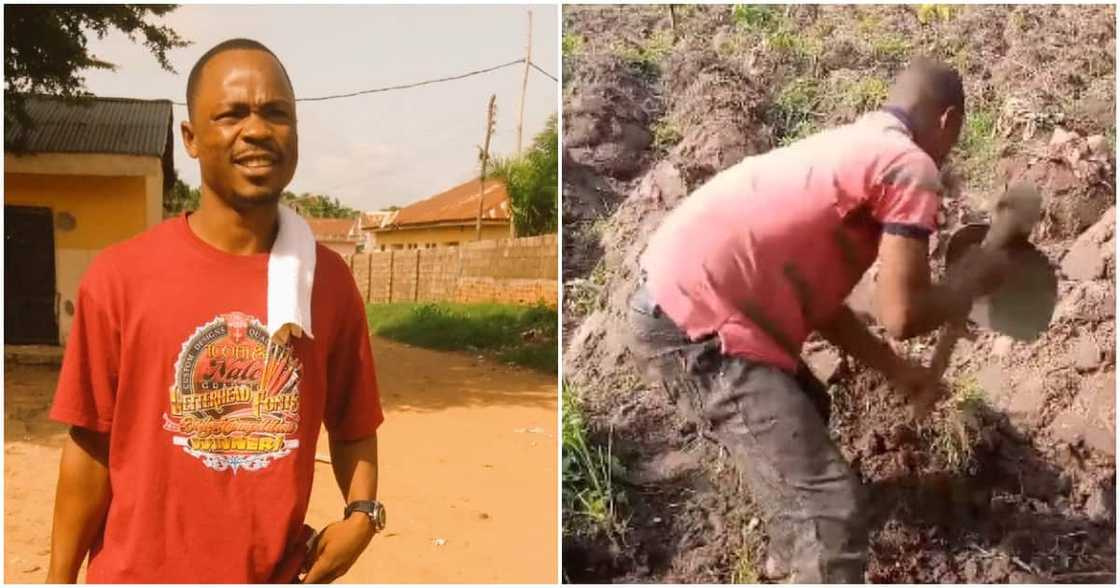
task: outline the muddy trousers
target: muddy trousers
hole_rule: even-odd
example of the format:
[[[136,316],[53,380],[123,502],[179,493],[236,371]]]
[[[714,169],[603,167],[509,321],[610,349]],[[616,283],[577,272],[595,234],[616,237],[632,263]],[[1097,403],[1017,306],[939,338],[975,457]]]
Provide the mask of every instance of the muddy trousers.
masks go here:
[[[628,318],[630,348],[645,379],[663,387],[683,414],[706,429],[730,452],[760,509],[770,540],[771,569],[797,583],[863,583],[867,548],[867,525],[861,485],[827,433],[829,402],[827,392],[803,365],[796,376],[772,366],[722,354],[718,337],[693,342],[656,306],[643,285],[631,298]]]

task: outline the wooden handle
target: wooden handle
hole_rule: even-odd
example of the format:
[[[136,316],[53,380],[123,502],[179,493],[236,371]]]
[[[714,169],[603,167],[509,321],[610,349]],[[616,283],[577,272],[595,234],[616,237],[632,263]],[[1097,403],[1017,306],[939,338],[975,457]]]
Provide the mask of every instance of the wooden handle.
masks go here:
[[[949,364],[952,353],[958,340],[965,333],[965,324],[962,322],[954,321],[941,326],[935,346],[933,357],[930,364],[930,368],[936,381],[941,379]]]

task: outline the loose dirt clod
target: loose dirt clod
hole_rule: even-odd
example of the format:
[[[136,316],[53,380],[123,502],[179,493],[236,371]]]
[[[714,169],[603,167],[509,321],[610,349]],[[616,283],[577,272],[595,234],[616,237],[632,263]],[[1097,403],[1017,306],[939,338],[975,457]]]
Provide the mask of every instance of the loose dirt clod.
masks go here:
[[[565,378],[578,395],[593,441],[612,440],[614,454],[627,470],[622,532],[617,536],[564,536],[564,577],[573,582],[720,582],[761,580],[767,537],[744,485],[725,452],[677,413],[664,391],[646,386],[631,368],[623,342],[624,312],[646,237],[673,206],[714,174],[748,155],[772,149],[825,127],[844,123],[879,104],[892,77],[914,53],[929,53],[956,65],[964,75],[969,112],[941,211],[942,230],[931,239],[937,272],[947,235],[965,223],[986,221],[991,197],[1016,180],[1034,180],[1047,199],[1033,239],[1059,274],[1058,304],[1047,332],[1027,343],[974,329],[961,343],[944,379],[953,396],[916,427],[886,381],[822,341],[808,341],[804,353],[813,369],[831,384],[833,436],[867,487],[874,523],[867,580],[877,582],[1112,582],[1115,568],[1114,287],[1114,7],[762,6],[676,6],[674,28],[667,6],[564,7],[565,37],[580,38],[578,54],[566,54],[564,190]],[[873,319],[873,268],[850,301],[861,315]],[[932,336],[896,345],[900,353],[928,363]]]

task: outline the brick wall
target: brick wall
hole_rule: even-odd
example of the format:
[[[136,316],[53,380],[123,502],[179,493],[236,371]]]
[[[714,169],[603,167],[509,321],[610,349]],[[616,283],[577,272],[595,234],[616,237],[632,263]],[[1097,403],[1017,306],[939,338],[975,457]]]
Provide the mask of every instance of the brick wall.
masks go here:
[[[383,251],[345,256],[364,300],[372,303],[426,301],[475,302],[495,302],[525,304],[541,302],[553,306],[557,304],[557,250],[556,234],[525,238],[468,242],[456,247]]]

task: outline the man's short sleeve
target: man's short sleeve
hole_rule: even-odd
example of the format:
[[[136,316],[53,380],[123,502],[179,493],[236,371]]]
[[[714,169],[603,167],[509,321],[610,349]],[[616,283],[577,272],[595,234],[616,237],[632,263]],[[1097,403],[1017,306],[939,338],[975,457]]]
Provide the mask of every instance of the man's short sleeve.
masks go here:
[[[372,435],[383,421],[368,328],[361,296],[351,278],[346,274],[349,294],[345,312],[340,315],[344,323],[328,354],[327,399],[324,423],[332,440],[341,441],[358,440]]]
[[[92,296],[87,285],[84,281],[78,291],[75,315],[68,335],[62,367],[50,415],[51,419],[70,425],[105,433],[111,431],[120,363],[120,331],[108,308]]]
[[[880,196],[872,201],[871,213],[882,225],[885,233],[924,238],[937,229],[937,215],[942,187],[937,168],[928,155],[915,151],[903,155],[890,162],[880,175]]]

